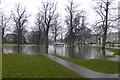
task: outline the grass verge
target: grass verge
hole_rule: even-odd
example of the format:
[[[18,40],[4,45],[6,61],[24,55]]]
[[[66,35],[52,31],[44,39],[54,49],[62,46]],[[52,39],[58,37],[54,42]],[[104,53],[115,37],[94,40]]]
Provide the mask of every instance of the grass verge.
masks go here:
[[[2,77],[2,54],[0,52],[0,80]]]
[[[120,73],[119,68],[118,70],[118,66],[120,66],[120,63],[106,60],[102,59],[92,59],[90,60],[80,59],[68,58],[56,55],[53,56],[56,56],[65,60],[76,64],[84,67],[90,69],[94,71],[108,73],[112,73],[112,74],[116,73]]]
[[[2,65],[3,75],[2,73],[4,79],[5,78],[84,78],[82,77],[76,73],[72,71],[57,63],[49,59],[42,55],[29,55],[13,54],[3,54],[2,57],[3,62],[2,62],[3,64]]]

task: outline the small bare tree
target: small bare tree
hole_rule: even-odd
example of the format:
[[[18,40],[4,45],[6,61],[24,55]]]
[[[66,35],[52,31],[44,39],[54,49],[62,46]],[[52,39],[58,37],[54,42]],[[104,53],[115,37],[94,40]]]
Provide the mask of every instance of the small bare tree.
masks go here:
[[[52,33],[54,38],[54,42],[58,41],[57,40],[57,38],[60,34],[61,25],[59,24],[61,23],[59,17],[59,15],[57,13],[54,17],[54,19],[52,23],[51,31]]]
[[[38,35],[36,36],[38,40],[37,43],[37,45],[40,45],[40,42],[44,40],[40,40],[45,38],[40,38],[45,35],[43,35],[44,30],[43,25],[44,27],[44,23],[43,18],[40,14],[39,12],[36,17],[36,23],[35,21],[36,27],[35,28]]]
[[[17,38],[17,42],[18,48],[21,44],[22,46],[23,41],[23,37],[24,39],[23,35],[26,30],[25,31],[26,22],[29,20],[27,20],[29,16],[28,14],[27,16],[26,8],[21,6],[21,4],[16,4],[15,8],[13,8],[15,9],[10,12],[12,12],[11,15],[11,19],[12,17],[14,24],[15,22],[15,27],[14,25],[15,31],[14,31],[16,34]]]

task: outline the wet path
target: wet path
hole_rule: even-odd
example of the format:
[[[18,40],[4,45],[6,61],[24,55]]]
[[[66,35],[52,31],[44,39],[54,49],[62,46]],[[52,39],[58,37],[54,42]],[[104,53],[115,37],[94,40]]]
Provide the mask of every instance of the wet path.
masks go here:
[[[109,74],[97,72],[90,70],[81,66],[79,66],[77,65],[64,60],[52,55],[47,54],[49,55],[45,54],[44,55],[56,62],[72,70],[77,73],[86,78],[118,78],[118,74]],[[119,75],[120,77],[120,74]]]

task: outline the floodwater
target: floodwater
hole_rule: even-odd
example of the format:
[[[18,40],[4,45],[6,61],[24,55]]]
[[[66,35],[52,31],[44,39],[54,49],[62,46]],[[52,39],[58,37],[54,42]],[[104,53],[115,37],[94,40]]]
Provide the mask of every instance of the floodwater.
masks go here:
[[[77,47],[77,46],[73,48],[73,47],[65,45],[49,45],[48,52],[48,54],[56,54],[62,56],[74,58],[89,59],[91,59],[100,58],[104,56],[101,49],[97,48],[91,48],[81,47]],[[24,45],[22,46],[21,46],[19,50],[19,54],[26,54],[33,55],[43,53],[45,52],[45,48],[43,46],[29,45]],[[17,54],[18,52],[18,50],[16,46],[12,46],[8,47],[3,47],[3,53],[7,54],[9,53],[13,53]],[[104,55],[113,55],[113,52],[111,52],[107,50],[106,49],[106,54]]]

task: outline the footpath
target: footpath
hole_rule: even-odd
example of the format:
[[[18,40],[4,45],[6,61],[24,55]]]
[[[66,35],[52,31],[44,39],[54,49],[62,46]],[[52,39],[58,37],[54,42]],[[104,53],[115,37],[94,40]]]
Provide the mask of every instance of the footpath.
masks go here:
[[[72,70],[73,71],[86,78],[120,78],[120,74],[110,74],[98,72],[93,71],[84,67],[80,66],[77,65],[70,62],[64,60],[55,56],[48,54],[42,54],[49,58],[58,63],[66,67],[67,68]]]

